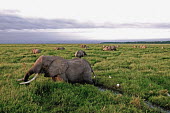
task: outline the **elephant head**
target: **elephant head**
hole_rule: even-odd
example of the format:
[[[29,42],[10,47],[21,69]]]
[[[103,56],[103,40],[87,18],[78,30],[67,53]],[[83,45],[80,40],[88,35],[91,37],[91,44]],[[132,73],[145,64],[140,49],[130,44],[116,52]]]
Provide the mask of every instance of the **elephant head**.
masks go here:
[[[79,58],[83,57],[87,55],[85,51],[81,50],[78,50],[77,52],[76,50],[75,57],[79,57]]]
[[[94,73],[88,61],[87,61],[83,59],[77,58],[69,60],[67,60],[61,57],[57,56],[40,56],[36,61],[29,71],[25,74],[24,78],[20,79],[17,80],[20,81],[25,81],[19,84],[25,84],[29,83],[35,79],[38,75],[40,73],[44,73],[44,76],[47,77],[52,77],[52,78],[55,82],[55,77],[57,77],[61,80],[72,83],[86,83],[93,84],[93,82],[91,78],[91,74],[92,72]],[[35,73],[36,74],[35,77],[28,81],[29,76]]]

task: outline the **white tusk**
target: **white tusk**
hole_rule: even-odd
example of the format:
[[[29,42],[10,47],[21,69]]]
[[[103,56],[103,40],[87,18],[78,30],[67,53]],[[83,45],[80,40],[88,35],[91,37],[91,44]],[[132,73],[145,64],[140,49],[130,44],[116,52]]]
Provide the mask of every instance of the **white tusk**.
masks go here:
[[[32,79],[26,82],[19,83],[22,84],[27,84],[31,82],[37,78],[38,74],[38,72]]]
[[[23,77],[22,79],[18,79],[17,81],[23,81]]]

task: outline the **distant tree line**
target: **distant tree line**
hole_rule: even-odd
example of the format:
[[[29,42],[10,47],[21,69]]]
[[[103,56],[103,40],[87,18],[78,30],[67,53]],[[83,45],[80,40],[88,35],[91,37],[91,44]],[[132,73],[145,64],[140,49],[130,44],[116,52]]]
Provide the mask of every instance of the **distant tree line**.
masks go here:
[[[170,41],[138,41],[136,42],[101,42],[101,44],[170,44]]]

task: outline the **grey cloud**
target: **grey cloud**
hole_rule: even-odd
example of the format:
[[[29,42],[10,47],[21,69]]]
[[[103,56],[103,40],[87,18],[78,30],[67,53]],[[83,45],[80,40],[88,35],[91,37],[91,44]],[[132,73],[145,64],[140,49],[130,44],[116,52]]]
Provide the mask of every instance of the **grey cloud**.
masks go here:
[[[91,28],[95,27],[95,25],[91,23],[80,23],[74,20],[64,19],[50,19],[34,18],[26,18],[14,15],[4,14],[0,14],[0,28],[1,30],[10,29],[50,29],[67,28]]]
[[[170,23],[156,23],[158,24],[153,24],[152,27],[155,28],[170,28]]]
[[[0,11],[0,30],[13,29],[18,29],[16,30],[23,29],[54,29],[71,28],[170,28],[170,23],[128,23],[120,24],[108,23],[98,24],[87,22],[79,22],[75,20],[67,19],[52,19],[34,18],[26,18],[19,16],[13,13],[17,12],[18,11],[7,10],[5,11]],[[9,14],[9,12],[11,13],[13,14]]]
[[[124,26],[131,27],[129,26],[136,28],[170,28],[170,23],[135,23],[133,24],[125,24],[121,25]]]
[[[111,24],[107,24],[103,25],[103,27],[116,28],[170,28],[170,23],[127,23],[119,24],[115,24],[109,23]]]

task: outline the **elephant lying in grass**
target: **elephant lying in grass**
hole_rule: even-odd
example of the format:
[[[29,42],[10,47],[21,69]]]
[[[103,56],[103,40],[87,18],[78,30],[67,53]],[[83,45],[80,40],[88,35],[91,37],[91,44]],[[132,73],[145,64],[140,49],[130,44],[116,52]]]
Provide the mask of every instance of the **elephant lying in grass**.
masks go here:
[[[69,60],[63,58],[58,56],[40,56],[36,61],[30,70],[25,74],[24,78],[20,79],[17,80],[20,81],[25,81],[19,84],[25,84],[29,83],[35,79],[38,75],[40,73],[44,73],[44,76],[47,77],[52,77],[53,80],[55,80],[55,77],[58,77],[64,81],[71,83],[84,83],[93,84],[93,82],[91,76],[91,72],[93,72],[93,71],[89,63],[89,62],[84,59],[76,58]],[[34,78],[32,78],[29,82],[28,80],[29,76],[35,73],[36,74]]]
[[[75,57],[79,57],[79,58],[83,57],[87,55],[85,51],[81,50],[78,50],[77,52],[76,50]]]
[[[53,49],[58,50],[65,50],[65,48],[63,47],[56,47]]]
[[[32,53],[34,54],[41,53],[41,50],[37,49],[32,49]]]
[[[114,46],[103,46],[103,51],[116,51],[116,48],[118,47]]]

